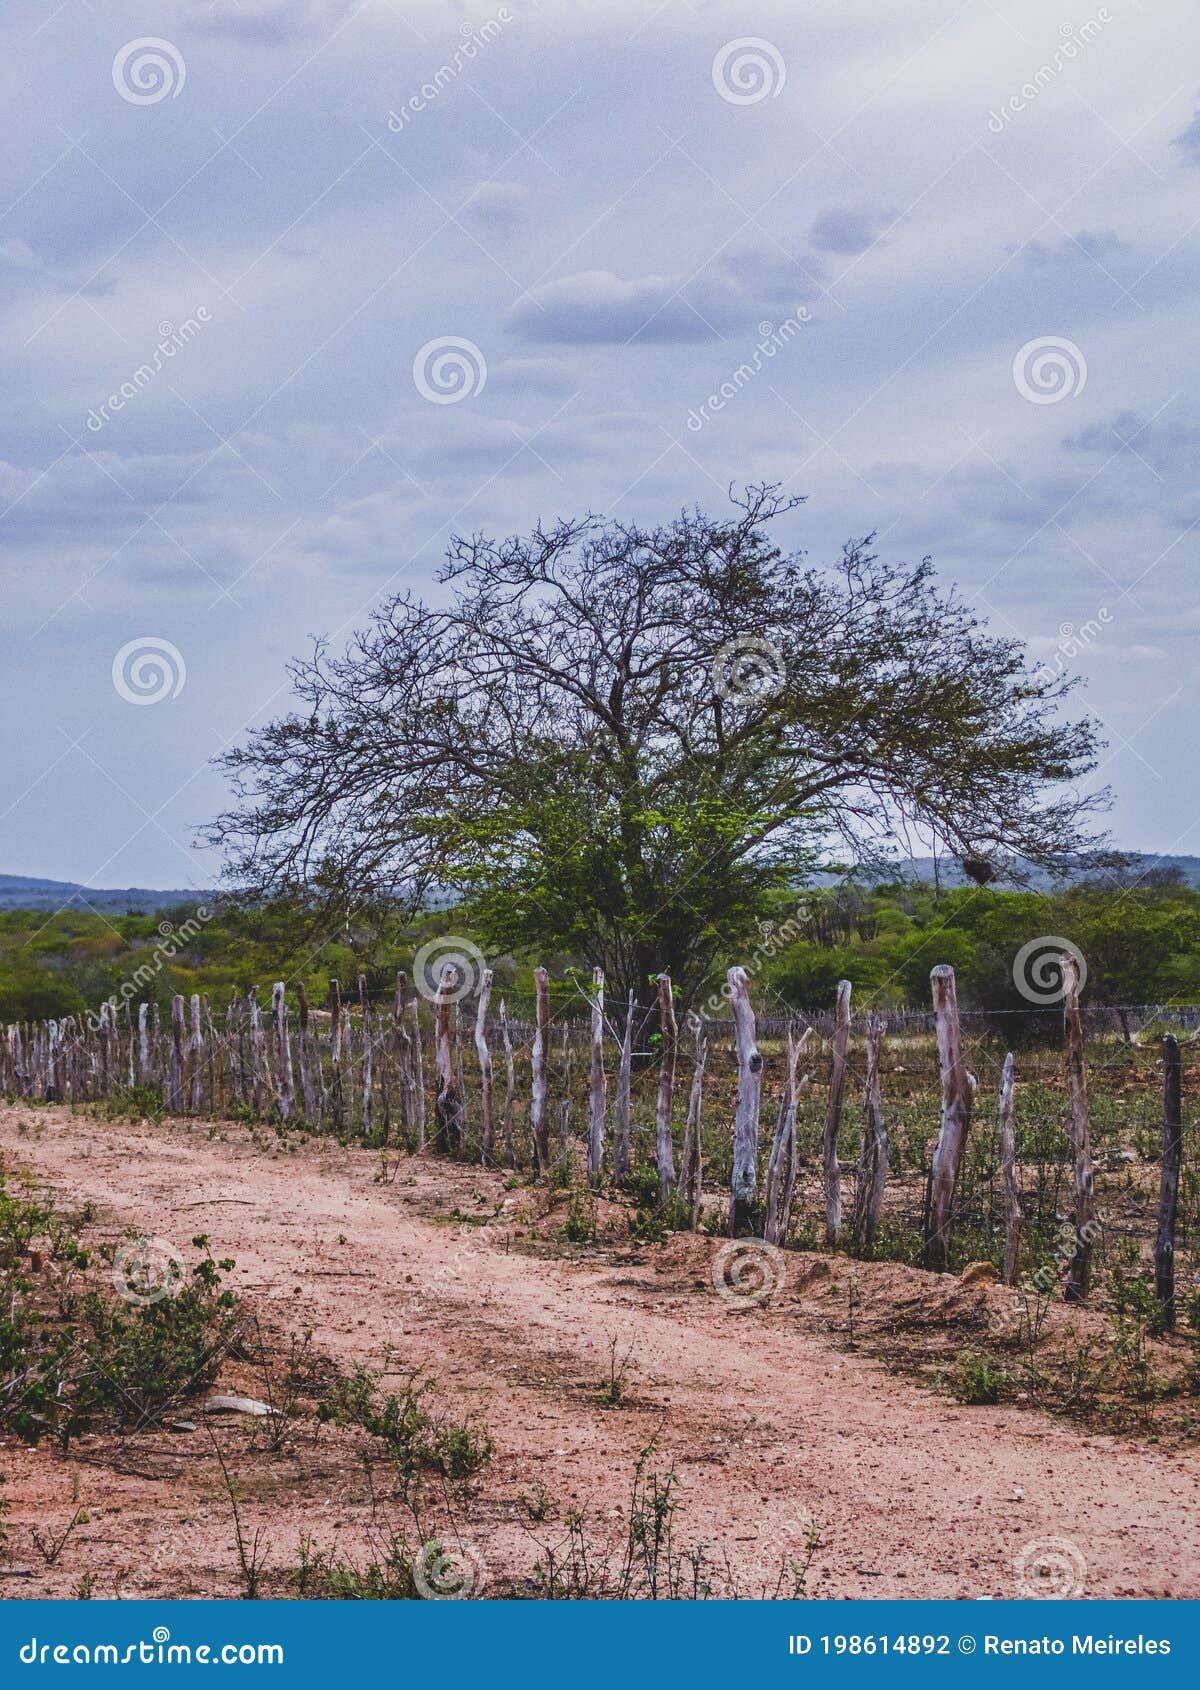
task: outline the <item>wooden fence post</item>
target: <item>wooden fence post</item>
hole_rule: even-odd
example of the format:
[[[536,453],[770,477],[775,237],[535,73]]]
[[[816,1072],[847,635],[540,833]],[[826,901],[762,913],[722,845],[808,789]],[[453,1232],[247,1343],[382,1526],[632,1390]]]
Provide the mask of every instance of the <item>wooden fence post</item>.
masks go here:
[[[1004,1210],[1004,1246],[1001,1278],[1004,1285],[1013,1286],[1017,1284],[1022,1216],[1016,1171],[1014,1126],[1013,1122],[1015,1089],[1013,1056],[1010,1051],[1004,1058],[999,1087],[999,1158]]]
[[[970,1122],[974,1086],[962,1056],[960,1027],[953,967],[938,964],[930,971],[942,1097],[940,1127],[932,1161],[930,1195],[925,1244],[925,1266],[936,1271],[946,1271],[950,1255],[953,1199]]]
[[[192,994],[190,1000],[190,1027],[189,1056],[191,1075],[189,1108],[192,1114],[199,1115],[202,1105],[203,1051],[203,1041],[201,1019],[201,1003],[199,994]]]
[[[800,1057],[812,1029],[806,1029],[800,1040],[796,1040],[789,1025],[786,1034],[785,1078],[767,1172],[765,1238],[767,1242],[781,1246],[785,1243],[790,1220],[796,1172],[796,1136],[797,1070]]]
[[[285,984],[280,980],[274,984],[272,992],[272,1004],[276,1052],[277,1098],[281,1121],[286,1124],[291,1118],[294,1099],[294,1083]]]
[[[1155,1251],[1155,1293],[1161,1309],[1162,1324],[1169,1329],[1175,1326],[1175,1290],[1174,1257],[1177,1213],[1182,1154],[1182,1081],[1180,1051],[1177,1037],[1169,1034],[1163,1038],[1163,1142]]]
[[[300,981],[297,985],[299,1036],[299,1062],[302,1099],[306,1123],[310,1128],[317,1129],[320,1124],[317,1095],[312,1072],[312,1036],[310,1030],[310,1008],[304,983]]]
[[[619,1181],[628,1177],[631,1164],[631,1112],[632,1044],[635,1003],[634,991],[630,989],[628,997],[627,1013],[620,1054],[613,1114],[614,1145],[613,1164],[614,1178]]]
[[[832,1064],[822,1142],[822,1161],[827,1240],[831,1246],[839,1241],[841,1230],[841,1177],[837,1151],[837,1137],[842,1113],[847,1071],[851,1024],[851,981],[840,980],[837,990]]]
[[[172,1049],[170,1075],[170,1091],[168,1107],[175,1114],[183,1111],[183,1049],[184,1027],[184,998],[180,993],[172,996]],[[102,1034],[105,1027],[104,1006],[102,1006]]]
[[[482,1130],[481,1160],[486,1166],[494,1162],[494,1094],[493,1063],[487,1039],[486,1026],[494,975],[492,970],[485,968],[481,975],[474,1035],[474,1042],[480,1071]]]
[[[885,1023],[881,1017],[870,1016],[866,1025],[866,1072],[863,1107],[863,1134],[855,1183],[852,1231],[856,1249],[861,1253],[871,1253],[882,1208],[888,1171],[888,1136],[883,1108],[880,1069]]]
[[[695,1016],[695,1053],[688,1108],[684,1131],[677,1196],[688,1209],[690,1227],[694,1232],[699,1224],[702,1188],[702,1139],[701,1134],[703,1081],[708,1045],[702,1018]]]
[[[593,991],[591,1005],[588,1129],[588,1184],[595,1190],[601,1185],[603,1166],[607,1085],[604,1063],[603,1041],[604,1021],[604,969],[596,965],[593,970]]]
[[[674,1009],[672,985],[669,974],[660,973],[657,978],[657,988],[661,1044],[656,1109],[656,1153],[659,1202],[664,1205],[669,1199],[675,1186],[675,1176],[671,1116],[677,1051],[677,1024]]]
[[[550,1160],[547,1115],[546,1055],[549,1032],[549,1011],[548,974],[543,966],[535,969],[535,1027],[531,1055],[531,1130],[538,1172],[544,1176],[549,1174]]]
[[[413,1028],[413,1062],[415,1097],[417,1120],[418,1151],[423,1151],[426,1143],[426,1100],[425,1096],[422,1033],[420,1015],[420,998],[419,993],[413,1000],[412,1008]]]
[[[1093,1185],[1082,1021],[1079,1004],[1079,968],[1075,955],[1067,954],[1063,959],[1065,1062],[1068,1099],[1068,1125],[1074,1160],[1075,1186],[1075,1249],[1068,1268],[1064,1288],[1064,1300],[1073,1303],[1085,1302],[1089,1294],[1093,1228]]]
[[[559,1166],[564,1176],[568,1176],[570,1168],[569,1141],[569,1124],[571,1105],[572,1063],[567,1022],[565,1018],[562,1024],[562,1059],[563,1087],[559,1110]]]
[[[332,1119],[335,1133],[341,1134],[343,1127],[342,1050],[342,1005],[339,980],[332,978],[329,983],[328,1005],[331,1018],[330,1037],[330,1053],[331,1071],[330,1086]]]
[[[443,1153],[461,1148],[462,1136],[462,1120],[461,1103],[457,1090],[451,1036],[453,995],[460,982],[459,969],[448,961],[442,968],[435,1003],[435,1059],[436,1079],[434,1148]]]
[[[373,1126],[373,1037],[371,1015],[365,974],[361,972],[356,976],[362,1028],[361,1087],[361,1111],[362,1129],[364,1136],[370,1133]]]
[[[748,977],[744,968],[732,967],[727,974],[734,1025],[738,1076],[733,1141],[733,1157],[729,1227],[731,1238],[754,1233],[756,1221],[757,1165],[762,1058],[756,1043],[755,1018],[748,991]]]
[[[141,1002],[138,1009],[138,1073],[139,1083],[144,1087],[150,1085],[152,1077],[149,1036],[149,1007],[147,1003]]]
[[[502,1140],[506,1167],[516,1168],[516,1154],[514,1134],[515,1070],[513,1048],[505,1001],[501,997],[498,1015],[505,1066],[505,1095],[502,1124]]]

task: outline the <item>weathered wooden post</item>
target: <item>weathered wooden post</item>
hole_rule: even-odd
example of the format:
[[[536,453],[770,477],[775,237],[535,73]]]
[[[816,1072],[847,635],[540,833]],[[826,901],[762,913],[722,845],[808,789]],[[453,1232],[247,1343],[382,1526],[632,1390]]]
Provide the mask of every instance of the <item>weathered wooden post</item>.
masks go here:
[[[417,1118],[412,1038],[405,1024],[406,1008],[406,972],[397,970],[393,1015],[393,1030],[400,1084],[402,1118],[406,1132],[411,1134],[416,1132]]]
[[[632,988],[628,995],[627,1012],[619,1060],[613,1115],[614,1146],[613,1159],[613,1173],[616,1180],[628,1178],[631,1165],[631,1116],[632,1044],[635,1007],[635,996]]]
[[[1073,1303],[1086,1302],[1090,1287],[1090,1271],[1094,1225],[1093,1216],[1094,1187],[1091,1157],[1083,1030],[1079,1002],[1079,966],[1075,956],[1067,953],[1062,960],[1064,997],[1065,1064],[1068,1101],[1068,1125],[1074,1160],[1075,1188],[1075,1250],[1068,1267],[1064,1287],[1064,1300]]]
[[[572,1064],[568,1033],[568,1022],[564,1019],[562,1026],[562,1058],[563,1090],[559,1108],[559,1167],[565,1180],[569,1175],[570,1169],[569,1140],[569,1125],[571,1105]]]
[[[785,1078],[767,1172],[765,1236],[767,1242],[782,1246],[786,1240],[793,1200],[796,1165],[796,1134],[797,1072],[799,1059],[812,1029],[806,1029],[800,1040],[795,1040],[790,1025],[786,1032]]]
[[[173,1113],[181,1113],[183,1108],[183,1086],[184,998],[180,993],[172,996],[172,1053],[171,1058],[169,1108]],[[102,1005],[102,1031],[105,1025],[104,1009]]]
[[[299,1036],[299,1060],[301,1093],[306,1123],[311,1128],[319,1128],[320,1120],[317,1098],[312,1069],[312,1037],[310,1029],[310,1008],[304,983],[300,981],[297,985]]]
[[[734,1028],[738,1076],[733,1141],[733,1157],[729,1227],[731,1238],[754,1233],[756,1223],[757,1165],[762,1058],[757,1046],[755,1016],[749,997],[747,972],[742,967],[732,967],[727,974]]]
[[[419,995],[413,999],[412,1009],[413,1029],[413,1065],[417,1119],[418,1151],[423,1150],[426,1143],[426,1104],[424,1078],[422,1032],[420,1016],[420,1000]]]
[[[1015,1090],[1013,1054],[1006,1054],[1002,1067],[999,1089],[999,1158],[1003,1200],[1004,1224],[1004,1245],[1001,1279],[1005,1285],[1013,1286],[1017,1284],[1022,1216],[1016,1170],[1014,1127],[1013,1123]]]
[[[1176,1321],[1174,1258],[1177,1214],[1182,1155],[1182,1081],[1180,1052],[1177,1038],[1169,1033],[1163,1040],[1163,1142],[1154,1262],[1155,1266],[1155,1293],[1160,1306],[1162,1323],[1166,1328],[1173,1328]]]
[[[603,1042],[604,1020],[604,969],[596,965],[593,970],[593,990],[591,1004],[588,1130],[588,1184],[594,1189],[601,1185],[603,1165],[607,1084],[604,1063]]]
[[[538,1173],[548,1175],[550,1167],[550,1150],[548,1134],[546,1060],[549,1031],[549,1007],[548,972],[543,966],[534,970],[535,988],[535,1027],[531,1055],[531,1130]]]
[[[684,1129],[677,1197],[687,1207],[691,1229],[695,1231],[699,1223],[702,1189],[702,1139],[701,1134],[703,1081],[708,1045],[702,1018],[697,1015],[694,1019],[695,1053],[687,1115]]]
[[[856,1249],[863,1253],[871,1252],[882,1208],[888,1170],[888,1136],[883,1108],[880,1069],[885,1023],[881,1017],[868,1017],[866,1028],[866,1072],[863,1107],[863,1134],[854,1191],[853,1234]]]
[[[494,977],[492,970],[484,968],[481,975],[474,1033],[474,1041],[480,1072],[482,1129],[481,1161],[487,1166],[493,1163],[495,1146],[493,1062],[487,1040],[486,1025]]]
[[[138,1073],[139,1083],[143,1086],[150,1085],[152,1077],[149,1036],[149,1005],[141,1001],[138,1008]]]
[[[272,1004],[276,1052],[277,1099],[281,1122],[286,1124],[291,1118],[294,1099],[294,1083],[285,984],[281,980],[273,985]]]
[[[253,1107],[259,1118],[265,1116],[268,1110],[268,1077],[264,1055],[264,1038],[256,986],[251,986],[248,992],[250,1068]]]
[[[192,1114],[197,1115],[201,1112],[202,1102],[203,1055],[203,1041],[201,1015],[201,1002],[199,994],[192,994],[190,1000],[190,1026],[189,1057],[191,1073],[189,1108]]]
[[[677,1025],[674,1007],[672,985],[669,974],[660,973],[657,978],[657,989],[661,1046],[656,1106],[656,1153],[659,1203],[664,1204],[669,1200],[675,1185],[675,1174],[671,1118],[677,1051]]]
[[[451,1009],[460,979],[459,969],[448,961],[442,968],[435,1003],[435,1057],[436,1079],[435,1114],[435,1148],[442,1153],[460,1148],[462,1141],[462,1115],[454,1068],[451,1031],[452,1023]]]
[[[847,1072],[851,1022],[851,981],[840,980],[837,990],[833,1055],[822,1143],[822,1160],[827,1242],[835,1246],[841,1234],[841,1178],[837,1150],[837,1137],[842,1112]]]
[[[950,1253],[953,1199],[970,1122],[974,1085],[962,1055],[960,1026],[953,967],[938,964],[930,971],[942,1097],[940,1127],[933,1156],[925,1246],[925,1266],[936,1271],[947,1271]]]
[[[505,1066],[505,1095],[502,1125],[502,1139],[506,1167],[516,1167],[516,1153],[514,1137],[515,1074],[514,1053],[505,1000],[501,997],[498,1015]]]
[[[370,1133],[374,1120],[373,1099],[373,1033],[366,977],[361,971],[357,977],[357,984],[362,1030],[362,1052],[360,1076],[361,1084],[361,1113],[363,1135]]]
[[[342,1075],[342,1004],[339,981],[333,977],[329,983],[328,1006],[331,1019],[330,1034],[330,1058],[331,1070],[330,1085],[331,1113],[335,1133],[342,1134],[344,1122]]]

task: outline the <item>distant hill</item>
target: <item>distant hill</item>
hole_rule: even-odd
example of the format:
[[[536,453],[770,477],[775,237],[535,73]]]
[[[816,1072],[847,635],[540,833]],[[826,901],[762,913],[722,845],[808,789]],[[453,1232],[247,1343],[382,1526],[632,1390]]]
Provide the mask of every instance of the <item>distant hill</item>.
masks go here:
[[[1128,887],[1153,875],[1168,875],[1193,888],[1200,888],[1200,857],[1129,852],[1109,854],[1104,861],[1080,861],[1058,877],[1043,869],[1024,864],[1019,873],[998,876],[991,884],[995,890],[1029,890],[1047,892],[1085,881],[1095,881],[1117,888]],[[944,889],[967,886],[974,883],[957,858],[947,857],[937,862],[930,857],[897,859],[894,864],[862,871],[855,877],[863,886],[909,881],[933,884],[936,878]],[[831,872],[811,876],[811,883],[821,886],[839,885],[846,876]]]
[[[201,889],[153,889],[139,888],[97,889],[78,884],[38,878],[0,874],[0,910],[15,909],[49,911],[70,908],[105,912],[111,914],[142,913],[151,914],[163,909],[201,902],[207,894]]]
[[[121,914],[148,913],[198,902],[216,895],[213,889],[92,888],[76,883],[0,874],[0,910],[22,909],[44,911],[73,908]],[[1119,865],[1080,863],[1057,880],[1042,869],[1028,868],[1019,876],[1001,876],[991,883],[994,889],[1049,891],[1085,880],[1100,880],[1116,888],[1128,886],[1154,873],[1169,873],[1192,888],[1200,888],[1200,857],[1123,852]],[[855,875],[857,882],[864,886],[907,881],[932,884],[936,878],[933,858],[908,858]],[[944,858],[937,864],[937,876],[943,888],[961,887],[972,883],[958,859]],[[829,871],[810,874],[805,883],[819,888],[841,884],[846,875]],[[442,908],[454,903],[452,895],[433,893],[426,898],[426,908]]]

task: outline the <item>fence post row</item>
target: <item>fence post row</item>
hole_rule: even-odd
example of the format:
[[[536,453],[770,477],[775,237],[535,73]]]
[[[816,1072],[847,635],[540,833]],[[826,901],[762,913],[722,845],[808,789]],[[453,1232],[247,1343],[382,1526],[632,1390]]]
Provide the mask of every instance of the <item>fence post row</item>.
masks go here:
[[[327,1036],[317,1028],[304,984],[297,985],[298,1031],[291,1032],[285,982],[275,981],[266,1025],[255,987],[231,996],[219,1034],[205,994],[172,995],[168,1027],[155,1004],[105,1002],[85,1024],[73,1016],[6,1026],[0,1039],[0,1093],[69,1102],[112,1096],[127,1085],[157,1090],[167,1111],[215,1114],[234,1104],[289,1122],[297,1117],[296,1064],[304,1122],[320,1129],[327,1115],[339,1136],[358,1126],[387,1140],[394,1097],[409,1142],[427,1146],[420,1001],[399,971],[390,1021],[370,1003],[365,974],[357,976],[357,1020],[348,1016],[337,979],[329,982]],[[763,1061],[758,1039],[768,1021],[754,1011],[745,968],[727,971],[737,1077],[728,1216],[731,1237],[759,1234],[778,1247],[789,1238],[798,1164],[797,1104],[812,1082],[798,1070],[814,1029],[783,1020],[783,1081],[759,1206],[758,1171]],[[631,1173],[633,1044],[638,1005],[630,991],[619,1037],[609,1138],[604,970],[592,971],[586,1031],[563,1019],[557,1159],[569,1171],[572,1045],[587,1039],[586,1170],[590,1189],[602,1188],[606,1160],[617,1182]],[[941,1094],[940,1121],[929,1169],[924,1226],[924,1265],[945,1272],[952,1261],[954,1210],[977,1087],[965,1061],[953,968],[939,964],[930,975]],[[656,977],[657,1063],[652,1142],[659,1201],[674,1202],[692,1229],[701,1223],[703,1169],[702,1111],[713,1024],[688,1016],[695,1047],[677,1171],[673,1128],[679,1037],[670,975]],[[1097,1228],[1078,962],[1071,954],[1062,959],[1063,1053],[1074,1200],[1063,1295],[1072,1304],[1087,1300]],[[493,971],[483,969],[472,1028],[478,1071],[482,1162],[517,1167],[515,1038],[504,998],[492,1023]],[[863,1024],[865,1052],[861,1140],[852,1181],[850,1241],[858,1254],[874,1253],[886,1191],[890,1145],[880,1076],[889,1018],[871,1014]],[[1176,1319],[1174,1255],[1179,1216],[1183,1146],[1181,1053],[1175,1034],[1162,1039],[1162,1151],[1154,1247],[1155,1292],[1165,1326]],[[429,1032],[434,1064],[434,1147],[460,1155],[467,1145],[460,970],[447,962],[437,983]],[[826,1235],[835,1244],[843,1234],[841,1169],[837,1142],[849,1076],[852,1031],[850,982],[841,981],[832,1016],[831,1064],[821,1132],[821,1170]],[[998,1172],[1003,1233],[1000,1278],[1007,1286],[1018,1284],[1024,1222],[1016,1157],[1014,1056],[1004,1055],[997,1096]],[[548,1177],[552,1163],[549,1114],[550,979],[541,966],[534,971],[536,1004],[530,1053],[530,1128],[537,1171]],[[499,1110],[490,1034],[498,1038],[504,1064],[504,1097]]]

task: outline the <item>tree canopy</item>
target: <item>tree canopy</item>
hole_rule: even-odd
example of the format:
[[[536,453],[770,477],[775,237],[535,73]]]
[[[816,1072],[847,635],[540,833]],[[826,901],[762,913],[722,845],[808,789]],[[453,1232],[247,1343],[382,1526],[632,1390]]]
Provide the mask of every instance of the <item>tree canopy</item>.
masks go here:
[[[453,893],[492,944],[576,954],[603,966],[616,989],[641,988],[650,974],[668,969],[688,996],[706,979],[715,958],[743,940],[775,896],[835,845],[861,862],[923,831],[976,865],[1014,856],[1045,864],[1089,845],[1088,814],[1097,805],[1071,785],[1095,765],[1093,724],[1060,708],[1073,682],[1027,667],[1020,642],[996,636],[922,563],[882,562],[867,539],[848,543],[835,566],[817,567],[775,545],[768,526],[802,502],[765,485],[748,489],[723,520],[692,510],[655,529],[586,516],[497,542],[477,535],[454,538],[441,577],[445,602],[431,606],[407,591],[383,603],[342,654],[323,644],[292,668],[300,708],[256,731],[224,757],[237,798],[209,833],[227,852],[230,876],[256,897],[296,893],[340,917],[380,897],[418,903],[436,887]]]

